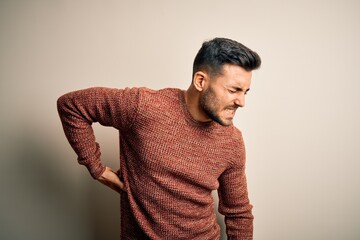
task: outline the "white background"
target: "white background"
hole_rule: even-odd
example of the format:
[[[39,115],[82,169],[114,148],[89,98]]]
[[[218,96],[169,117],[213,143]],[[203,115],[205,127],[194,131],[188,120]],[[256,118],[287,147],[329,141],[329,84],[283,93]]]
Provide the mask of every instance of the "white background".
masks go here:
[[[242,130],[247,148],[247,173],[250,197],[254,207],[255,240],[360,240],[360,145],[360,45],[360,2],[355,0],[311,1],[179,1],[51,0],[0,0],[0,157],[0,239],[75,239],[119,239],[119,196],[92,179],[85,168],[77,164],[75,155],[66,141],[56,110],[56,99],[65,92],[93,86],[121,87],[132,86],[145,86],[155,89],[166,87],[187,88],[191,80],[192,61],[203,41],[217,36],[235,39],[259,53],[263,62],[261,69],[255,72],[245,108],[238,111],[234,124]],[[118,168],[118,138],[116,130],[95,125],[96,136],[102,147],[104,163],[114,168]]]

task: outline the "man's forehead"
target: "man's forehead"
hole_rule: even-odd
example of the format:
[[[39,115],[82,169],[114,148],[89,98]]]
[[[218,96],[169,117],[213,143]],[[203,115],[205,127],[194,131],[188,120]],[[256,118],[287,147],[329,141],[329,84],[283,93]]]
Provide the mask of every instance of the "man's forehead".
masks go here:
[[[236,66],[237,67],[224,67],[222,74],[223,75],[218,76],[219,79],[221,79],[225,81],[229,84],[241,85],[245,85],[250,84],[252,75],[252,73],[251,71],[247,71],[244,69],[240,67]]]

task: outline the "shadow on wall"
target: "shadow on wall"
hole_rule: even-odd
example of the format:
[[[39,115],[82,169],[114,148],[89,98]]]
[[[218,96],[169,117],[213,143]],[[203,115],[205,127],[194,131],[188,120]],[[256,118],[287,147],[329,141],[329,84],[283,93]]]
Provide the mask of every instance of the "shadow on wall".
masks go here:
[[[58,142],[48,136],[46,131],[38,132],[30,127],[22,127],[21,129],[11,130],[1,130],[1,137],[0,148],[2,155],[0,166],[0,185],[1,189],[0,208],[0,239],[54,240],[60,239],[77,240],[96,240],[100,239],[105,240],[119,239],[120,231],[120,199],[118,194],[92,179],[85,167],[79,165],[75,159],[68,159],[68,153],[74,158],[69,145],[67,153],[59,151]],[[226,239],[223,227],[223,219],[222,215],[217,215],[218,221],[222,226],[222,239]],[[215,202],[215,210],[217,205],[216,191],[214,192]],[[64,138],[63,134],[58,138]],[[71,166],[69,171],[69,161]]]
[[[119,198],[116,194],[105,188],[91,178],[86,169],[79,166],[75,160],[73,165],[75,169],[69,173],[64,158],[54,142],[46,136],[46,132],[35,132],[31,127],[13,130],[1,130],[2,134],[1,147],[2,157],[0,165],[0,181],[1,193],[0,204],[1,208],[0,221],[0,239],[56,240],[106,239],[119,239]]]

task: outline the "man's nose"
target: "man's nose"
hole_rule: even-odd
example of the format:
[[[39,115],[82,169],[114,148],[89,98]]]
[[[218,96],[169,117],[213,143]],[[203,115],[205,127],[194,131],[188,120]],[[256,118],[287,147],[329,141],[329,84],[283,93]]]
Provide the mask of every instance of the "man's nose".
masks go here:
[[[240,93],[235,100],[235,104],[240,107],[244,107],[245,105],[245,95],[244,93]]]

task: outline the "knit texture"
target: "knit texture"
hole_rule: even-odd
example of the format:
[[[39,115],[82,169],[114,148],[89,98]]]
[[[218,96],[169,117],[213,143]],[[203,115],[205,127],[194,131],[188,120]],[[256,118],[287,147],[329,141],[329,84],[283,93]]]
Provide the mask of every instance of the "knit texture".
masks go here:
[[[120,164],[119,177],[124,182],[127,193],[121,193],[121,239],[220,239],[220,230],[214,211],[214,204],[211,192],[218,189],[219,203],[219,212],[225,215],[226,231],[228,239],[253,239],[253,222],[252,207],[249,202],[245,174],[245,150],[240,130],[232,126],[225,127],[213,122],[202,123],[193,119],[187,109],[183,91],[178,89],[164,89],[156,91],[144,88],[119,89],[101,88],[90,88],[65,94],[58,99],[58,110],[67,139],[78,156],[79,163],[85,165],[94,178],[100,177],[105,168],[100,159],[100,151],[91,126],[94,121],[106,126],[112,126],[119,130],[120,142]]]

